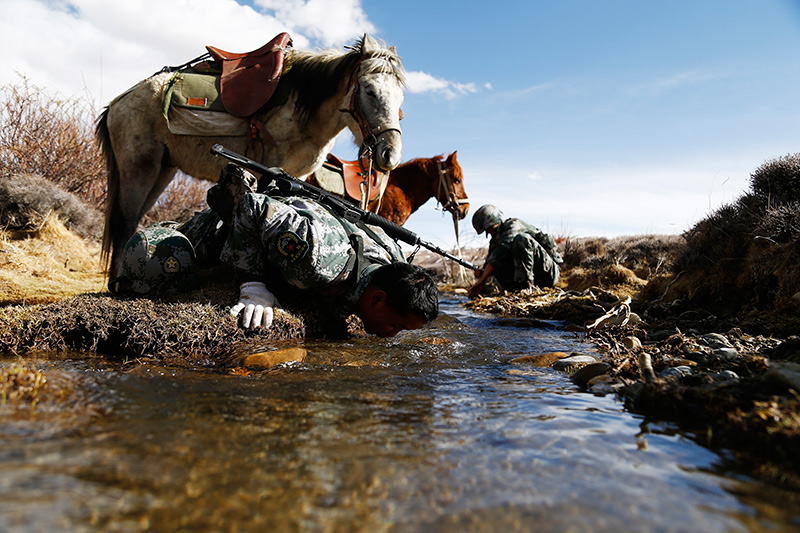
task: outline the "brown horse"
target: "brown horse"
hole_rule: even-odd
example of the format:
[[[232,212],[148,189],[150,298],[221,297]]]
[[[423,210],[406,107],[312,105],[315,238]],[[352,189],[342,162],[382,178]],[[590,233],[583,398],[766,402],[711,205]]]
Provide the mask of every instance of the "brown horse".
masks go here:
[[[457,151],[446,157],[440,155],[430,158],[417,158],[401,164],[389,174],[388,182],[382,197],[369,201],[368,209],[399,225],[404,224],[411,214],[431,198],[435,198],[442,207],[453,215],[454,220],[460,220],[466,217],[469,209],[469,203],[463,184],[463,171],[456,158]],[[315,173],[309,176],[306,181],[310,184],[326,188],[357,203],[360,200],[343,193],[344,188],[330,188],[320,183]]]
[[[405,84],[403,67],[394,47],[387,47],[366,35],[346,52],[285,50],[287,67],[280,77],[275,93],[284,96],[275,103],[263,106],[253,116],[264,133],[260,161],[267,166],[277,166],[298,177],[306,176],[322,165],[338,134],[346,128],[350,129],[363,152],[369,152],[375,167],[383,171],[393,170],[400,162],[402,147],[399,122]],[[197,178],[216,181],[225,161],[212,155],[209,149],[216,143],[238,153],[248,153],[248,119],[213,111],[198,112],[230,119],[224,129],[215,123],[214,130],[200,134],[173,131],[173,124],[164,119],[163,99],[176,76],[176,72],[162,71],[141,82],[113,100],[99,118],[95,133],[106,158],[108,174],[108,193],[102,259],[111,259],[111,277],[120,273],[123,246],[136,229],[141,218],[152,206],[178,170]]]

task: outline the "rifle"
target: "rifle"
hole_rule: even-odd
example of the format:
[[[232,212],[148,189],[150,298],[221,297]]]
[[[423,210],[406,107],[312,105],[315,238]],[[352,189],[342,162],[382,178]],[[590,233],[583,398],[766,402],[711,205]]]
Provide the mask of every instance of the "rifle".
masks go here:
[[[401,241],[413,246],[421,246],[433,252],[456,262],[461,265],[476,271],[481,270],[477,266],[461,258],[454,256],[431,243],[423,240],[417,235],[409,230],[372,212],[364,210],[348,201],[325,190],[305,182],[276,167],[271,168],[223,147],[219,144],[214,144],[211,149],[212,154],[224,157],[242,167],[255,172],[267,178],[276,185],[283,194],[295,194],[305,196],[329,207],[339,216],[351,223],[361,222],[382,228],[391,238]]]

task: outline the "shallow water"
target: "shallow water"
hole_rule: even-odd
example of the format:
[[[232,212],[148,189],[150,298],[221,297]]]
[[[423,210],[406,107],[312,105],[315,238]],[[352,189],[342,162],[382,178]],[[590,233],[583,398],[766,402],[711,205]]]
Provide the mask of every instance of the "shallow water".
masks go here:
[[[616,398],[581,393],[562,372],[507,364],[513,357],[546,351],[591,352],[593,348],[561,330],[519,328],[464,310],[456,297],[442,300],[443,315],[429,327],[390,339],[367,338],[344,342],[307,342],[305,361],[242,377],[210,369],[180,370],[140,365],[120,366],[92,356],[46,356],[26,362],[46,371],[52,386],[65,389],[63,402],[44,402],[35,408],[0,406],[0,531],[9,531],[423,531],[786,531],[800,529],[800,505],[796,494],[773,488],[726,469],[725,457],[699,446],[675,427],[650,422],[626,412]],[[431,344],[430,338],[447,338],[449,343]]]

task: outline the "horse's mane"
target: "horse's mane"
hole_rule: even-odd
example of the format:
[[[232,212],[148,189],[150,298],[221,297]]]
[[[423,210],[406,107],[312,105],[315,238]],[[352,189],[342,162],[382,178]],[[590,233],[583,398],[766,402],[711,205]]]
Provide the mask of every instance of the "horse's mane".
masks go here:
[[[402,164],[403,167],[418,167],[421,171],[434,176],[438,176],[438,170],[437,163],[446,163],[449,157],[441,154],[428,158],[414,158]],[[463,172],[459,164],[454,164],[450,170],[454,173],[454,177],[463,178]]]
[[[345,52],[329,49],[317,52],[294,50],[291,60],[291,68],[281,76],[281,83],[286,83],[297,96],[296,105],[300,121],[307,124],[325,101],[338,91],[341,83],[348,82],[353,69],[360,63],[363,74],[384,73],[393,74],[401,85],[405,86],[405,77],[403,67],[399,57],[393,47],[388,48],[381,43],[381,48],[364,53],[364,45],[366,36],[364,36]]]

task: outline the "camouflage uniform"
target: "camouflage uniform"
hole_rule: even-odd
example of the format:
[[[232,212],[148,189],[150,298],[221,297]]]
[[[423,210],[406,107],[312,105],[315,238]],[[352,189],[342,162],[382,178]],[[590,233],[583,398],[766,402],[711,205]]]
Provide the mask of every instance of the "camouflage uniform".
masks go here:
[[[267,286],[271,274],[277,272],[283,280],[295,288],[314,291],[325,296],[333,297],[344,296],[347,306],[355,305],[375,269],[382,264],[406,261],[397,243],[386,235],[382,229],[364,224],[353,224],[334,215],[314,200],[298,196],[280,197],[257,193],[249,193],[244,195],[235,207],[229,231],[220,256],[223,262],[249,275],[266,278]]]
[[[525,289],[533,286],[546,287],[553,287],[557,281],[560,274],[559,264],[563,262],[555,242],[552,237],[533,226],[517,218],[509,218],[502,222],[497,228],[490,242],[489,249],[485,264],[492,264],[494,268],[493,275],[504,290],[512,291]]]

